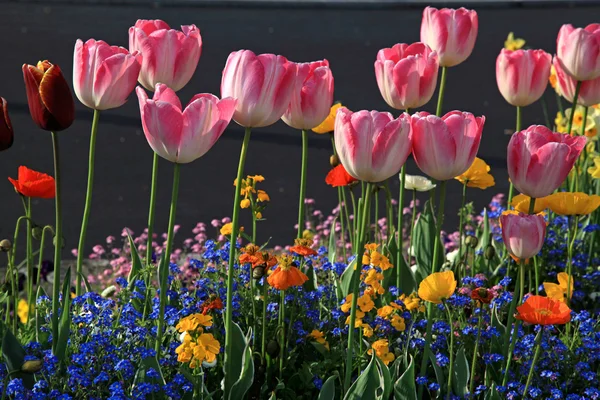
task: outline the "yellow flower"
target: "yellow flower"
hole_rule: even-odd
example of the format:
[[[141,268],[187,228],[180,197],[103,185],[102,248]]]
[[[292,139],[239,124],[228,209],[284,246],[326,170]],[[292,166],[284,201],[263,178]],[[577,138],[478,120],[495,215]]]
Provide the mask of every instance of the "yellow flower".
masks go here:
[[[369,312],[370,311],[376,306],[369,295],[364,295],[360,297],[359,297],[357,302],[357,306],[359,307],[361,311],[365,312]]]
[[[176,348],[176,353],[178,356],[178,362],[187,363],[191,361],[193,355],[192,351],[191,338],[189,334],[185,334],[183,342],[179,347]]]
[[[204,357],[207,362],[211,363],[215,361],[217,355],[220,351],[220,344],[218,340],[216,340],[212,334],[204,333],[198,337],[198,343],[204,347],[205,353]]]
[[[441,303],[445,299],[447,299],[452,296],[456,288],[457,283],[455,279],[453,271],[446,271],[444,272],[440,272],[434,273],[425,278],[419,285],[418,294],[420,298],[426,301],[437,304]]]
[[[249,175],[248,174],[247,179],[252,179],[255,183],[262,182],[266,179],[261,175]]]
[[[560,88],[557,84],[558,79],[557,76],[556,70],[554,66],[555,65],[551,65],[550,75],[549,78],[549,82],[551,86],[556,92],[558,94],[562,96],[561,91],[560,93]]]
[[[209,327],[213,325],[212,316],[198,313],[182,318],[176,326],[176,329],[180,332],[191,332],[196,331],[198,327]]]
[[[377,310],[377,315],[380,317],[385,318],[387,317],[395,311],[396,310],[392,307],[388,305],[384,305],[386,306],[383,306]]]
[[[385,290],[381,285],[381,281],[384,279],[383,274],[379,273],[374,269],[370,269],[364,279],[364,283],[369,286],[372,287],[375,292],[379,294],[384,294]]]
[[[516,211],[527,214],[529,211],[530,201],[530,197],[523,194],[518,195],[513,197],[511,205]],[[534,206],[534,213],[537,214],[543,211],[549,207],[548,202],[549,196],[541,198],[536,198]]]
[[[404,293],[400,296],[400,300],[404,303],[404,305],[408,311],[418,310],[421,311],[420,308],[423,308],[420,303],[420,300],[416,293],[412,293],[408,296],[407,297]]]
[[[472,187],[481,189],[485,189],[495,185],[494,177],[490,173],[489,175],[490,167],[481,158],[476,157],[474,161],[467,171],[460,175],[454,178],[462,183],[467,185],[468,187]]]
[[[568,121],[566,117],[559,111],[557,114],[554,122],[556,127],[556,131],[560,133],[566,133]]]
[[[361,327],[363,324],[362,318],[364,318],[365,314],[365,313],[357,309],[356,312],[356,316],[355,323],[354,327],[357,328]],[[350,315],[349,314],[346,320],[345,323],[347,325],[351,324],[350,323]]]
[[[225,236],[233,234],[232,233],[232,224],[231,222],[222,226],[220,230],[220,234]],[[243,232],[244,231],[244,227],[242,226],[239,227],[239,232]]]
[[[330,108],[330,113],[322,123],[316,127],[311,130],[314,132],[320,134],[331,132],[334,130],[335,119],[338,109],[343,105],[340,103],[336,103]]]
[[[578,192],[573,193],[569,192],[557,192],[547,197],[547,202],[550,208],[554,213],[565,216],[570,215],[587,215],[591,213],[600,206],[600,196],[596,195],[587,195],[586,193]]]
[[[268,194],[263,190],[258,190],[257,193],[257,197],[259,202],[265,202],[270,201],[270,198]]]
[[[573,118],[573,122],[572,126],[571,133],[575,135],[582,135],[582,127],[583,129],[583,134],[587,137],[592,138],[597,135],[597,126],[596,119],[597,115],[597,110],[592,108],[588,108],[588,114],[584,122],[585,108],[582,106],[577,106]],[[566,125],[571,114],[573,108],[569,108],[565,110],[565,124],[564,133],[566,133]],[[583,128],[584,123],[585,123],[585,128]]]
[[[368,354],[372,354],[372,350],[375,350],[375,354],[377,355],[386,366],[395,359],[394,354],[389,352],[389,345],[387,339],[380,339],[371,345],[372,349],[368,350]]]
[[[240,206],[242,209],[249,208],[251,204],[251,203],[250,199],[244,198],[246,199],[241,200]]]
[[[353,295],[354,294],[349,294],[345,299],[344,303],[342,304],[340,308],[342,312],[346,313],[350,312]]]
[[[512,51],[520,49],[526,44],[525,40],[521,38],[515,38],[513,32],[510,32],[507,38],[504,43],[504,47],[508,50],[512,50]]]
[[[543,284],[545,292],[547,297],[563,302],[564,302],[566,297],[568,293],[571,298],[574,290],[574,279],[564,272],[562,272],[557,275],[558,284],[550,282],[544,282]],[[566,289],[570,286],[570,290]]]
[[[591,176],[593,178],[600,179],[600,156],[597,156],[593,158],[594,166],[588,168],[588,172]]]
[[[363,322],[362,326],[363,330],[363,336],[369,338],[367,337],[371,337],[373,335],[373,331],[372,327],[368,324],[364,324]]]
[[[313,330],[308,336],[312,338],[317,342],[323,345],[329,350],[329,344],[325,338],[325,336],[322,332],[315,329],[313,329]]]
[[[17,314],[19,319],[23,324],[27,323],[28,320],[29,308],[27,301],[23,299],[20,299],[18,303],[17,310]]]
[[[404,331],[406,328],[405,322],[404,318],[400,317],[400,316],[396,314],[392,316],[391,322],[392,326],[398,331]]]

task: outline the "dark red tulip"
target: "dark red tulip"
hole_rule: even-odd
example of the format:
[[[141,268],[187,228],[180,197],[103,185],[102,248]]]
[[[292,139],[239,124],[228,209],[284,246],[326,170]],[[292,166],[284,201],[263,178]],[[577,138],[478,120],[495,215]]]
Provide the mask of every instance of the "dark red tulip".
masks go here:
[[[74,103],[71,91],[58,65],[54,65],[46,60],[38,62],[37,66],[24,64],[22,68],[25,82],[30,113],[34,121],[40,128],[50,131],[58,131],[66,129],[71,125],[74,119]]]
[[[7,102],[4,98],[0,97],[0,151],[6,150],[12,146],[14,139],[14,135],[12,125],[8,113]]]

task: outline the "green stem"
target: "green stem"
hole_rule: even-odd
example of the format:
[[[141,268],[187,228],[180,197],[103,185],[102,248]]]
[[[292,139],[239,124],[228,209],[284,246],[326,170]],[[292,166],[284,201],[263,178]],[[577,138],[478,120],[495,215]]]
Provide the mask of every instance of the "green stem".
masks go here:
[[[163,333],[165,326],[165,312],[167,300],[168,282],[170,259],[173,247],[174,229],[178,197],[180,174],[180,164],[175,162],[174,167],[172,193],[170,208],[168,231],[166,248],[160,261],[159,274],[160,296],[159,314],[157,322],[157,339],[155,345],[155,350],[157,354],[159,360],[161,356],[161,348]]]
[[[340,187],[341,195],[342,195],[343,205],[344,216],[346,220],[346,229],[348,232],[348,236],[351,244],[352,246],[355,240],[353,233],[353,225],[350,220],[349,215],[347,198],[345,189],[344,187]],[[345,257],[344,262],[348,261]],[[349,193],[352,193],[351,189]],[[354,199],[352,199],[353,201],[353,205],[354,203]]]
[[[440,200],[437,212],[436,223],[436,232],[432,262],[432,268],[431,273],[436,272],[437,268],[437,262],[439,257],[439,253],[441,249],[441,239],[440,237],[441,233],[441,229],[443,221],[445,200],[446,192],[446,185],[447,181],[442,181],[440,184]]]
[[[374,198],[373,198],[375,205],[375,209],[373,221],[375,230],[374,233],[374,240],[372,241],[376,242],[381,239],[382,235],[380,231],[378,222],[379,214],[379,191],[377,187],[378,186],[373,185],[374,194]]]
[[[524,294],[525,268],[524,260],[520,260],[520,264],[518,270],[519,275],[518,276],[517,281],[519,288],[519,300],[515,303],[515,293],[513,293],[513,300],[512,300],[508,318],[510,319],[506,326],[507,330],[506,332],[507,338],[510,331],[509,327],[511,326],[514,319],[514,314],[517,303],[521,305]],[[514,325],[510,343],[506,359],[506,367],[504,371],[505,373],[502,386],[505,386],[508,378],[509,373],[508,373],[517,339],[518,332],[521,321],[517,319]],[[505,337],[504,348],[506,348],[508,344]],[[516,285],[515,290],[516,292]]]
[[[466,181],[463,185],[462,194],[461,207],[459,211],[460,216],[459,217],[460,221],[459,230],[459,234],[458,259],[459,263],[462,262],[463,235],[464,229],[463,224],[464,226],[464,210],[466,198],[466,190],[467,186]]]
[[[552,129],[552,127],[549,116],[547,104],[546,100],[544,95],[542,95],[540,99],[543,113],[544,117],[545,124],[548,129]]]
[[[575,111],[576,111],[577,103],[582,83],[582,81],[577,81],[577,83],[573,100],[571,111],[567,128],[567,134],[571,134]]]
[[[521,131],[522,121],[522,108],[519,106],[517,106],[516,109],[516,128],[515,132],[519,132]]]
[[[531,383],[532,378],[535,367],[540,354],[541,348],[541,343],[543,335],[543,326],[540,326],[539,332],[536,336],[534,357],[529,371],[528,376],[525,387],[523,393],[524,400],[527,396],[527,392]]]
[[[446,309],[449,321],[450,328],[450,332],[449,363],[449,371],[447,385],[447,395],[446,400],[450,400],[452,392],[452,380],[453,374],[454,354],[453,350],[454,346],[454,330],[452,316],[448,306],[444,301],[444,305]]]
[[[516,127],[515,132],[519,132],[521,131],[522,121],[522,110],[520,106],[516,106]],[[514,183],[510,182],[509,189],[509,194],[507,208],[510,209],[511,204],[513,196],[514,188],[513,184]]]
[[[27,271],[27,293],[28,313],[27,322],[29,325],[30,317],[32,315],[33,303],[33,265],[32,242],[32,222],[31,218],[32,213],[31,204],[31,198],[27,196],[27,203],[24,202],[27,219],[27,238],[26,249]]]
[[[60,289],[61,251],[62,253],[62,223],[61,200],[60,158],[58,136],[56,132],[52,132],[54,164],[55,194],[55,234],[54,243],[55,247],[53,285],[52,312],[52,338],[58,338],[59,299]],[[56,350],[57,340],[52,340],[52,346],[53,354]]]
[[[155,209],[157,188],[158,178],[158,167],[159,157],[157,152],[153,152],[153,157],[152,176],[150,197],[150,201],[148,219],[147,234],[148,236],[146,252],[146,265],[148,266],[152,263],[153,243],[153,239],[155,215]]]
[[[394,232],[393,225],[393,214],[392,197],[391,192],[389,186],[389,180],[386,179],[384,189],[385,187],[386,201],[386,219],[387,223],[386,224],[387,228],[386,232],[386,236],[388,243]]]
[[[81,295],[82,276],[83,272],[82,270],[84,254],[85,254],[85,242],[91,207],[93,186],[94,172],[95,147],[100,111],[98,110],[94,110],[94,113],[91,130],[88,166],[88,176],[85,205],[79,241],[76,268],[77,273],[76,280],[76,296]]]
[[[233,279],[236,248],[235,244],[237,239],[239,227],[239,217],[241,190],[241,185],[251,132],[251,128],[246,127],[239,160],[237,174],[233,206],[232,225],[232,229],[227,277],[226,317],[225,325],[226,331],[225,353],[226,355],[224,371],[225,372],[224,381],[224,398],[229,398],[229,390],[233,384],[232,380],[238,378],[233,376],[233,360],[226,358],[232,354],[233,338],[232,334],[233,294]]]
[[[302,238],[302,234],[304,230],[305,224],[305,206],[306,184],[307,175],[308,153],[308,134],[307,130],[302,129],[302,164],[301,168],[300,191],[299,203],[298,222],[298,231],[297,238]]]
[[[371,184],[368,183],[362,212],[360,214],[361,219],[359,229],[357,245],[355,250],[356,254],[356,268],[353,273],[352,281],[353,281],[352,299],[348,339],[348,345],[346,359],[344,386],[344,394],[348,390],[351,384],[352,370],[354,350],[354,345],[355,327],[357,303],[360,285],[360,275],[362,268],[362,257],[366,236],[366,225],[368,222],[367,216],[372,192]]]
[[[535,210],[535,208],[536,198],[530,198],[530,200],[528,212],[529,215],[533,215]]]
[[[54,229],[50,226],[45,226],[42,231],[41,239],[40,240],[40,244],[38,264],[37,278],[36,280],[38,288],[38,290],[41,285],[40,283],[41,281],[41,273],[43,261],[45,242],[46,231],[49,230],[54,234]],[[37,304],[37,295],[36,293],[36,298],[33,304]]]
[[[280,294],[280,347],[279,370],[279,378],[282,379],[283,377],[283,369],[285,354],[285,347],[286,349],[285,340],[285,291],[281,289]]]
[[[442,108],[445,90],[447,67],[443,66],[442,69],[438,99],[436,111],[436,116],[440,117],[442,112]]]
[[[16,273],[14,265],[12,261],[12,257],[11,253],[16,250],[12,247],[11,252],[7,253],[9,275],[11,284],[11,300],[7,301],[7,306],[6,310],[5,323],[9,323],[10,309],[10,304],[12,299],[13,310],[12,321],[12,333],[17,336],[17,311],[18,303],[17,305],[18,291],[17,280],[18,274]]]
[[[572,272],[573,258],[573,253],[575,241],[578,233],[578,223],[576,215],[574,218],[574,223],[573,234],[571,240],[569,244],[568,252],[567,273],[569,277],[567,287],[567,298],[566,302],[570,307],[571,294],[572,296],[571,289]]]
[[[428,314],[427,322],[425,340],[425,345],[423,353],[423,357],[421,361],[419,376],[426,376],[427,367],[429,360],[431,348],[432,334],[432,327],[436,309],[434,303],[427,303],[427,316]],[[425,385],[419,385],[418,394],[418,399],[421,400],[422,398]]]
[[[412,238],[413,240],[416,215],[416,193],[417,193],[416,189],[412,189],[412,209],[411,226],[411,230],[409,240],[408,261],[408,265],[410,268],[412,261],[411,257],[412,258],[411,254],[413,243]]]
[[[479,346],[479,342],[481,337],[481,331],[482,319],[483,309],[480,305],[479,310],[477,329],[477,333],[474,350],[473,356],[471,364],[471,373],[469,387],[469,392],[472,397],[474,395],[475,375],[476,363],[478,350]]]
[[[399,200],[398,205],[398,213],[397,236],[396,277],[396,287],[398,290],[401,286],[401,279],[400,258],[403,257],[403,211],[405,195],[406,167],[404,163],[401,168]],[[410,255],[410,248],[409,253]]]
[[[266,348],[266,336],[267,314],[267,303],[268,287],[266,279],[266,274],[263,280],[263,296],[262,319],[262,326],[261,349],[261,358],[264,362],[265,358]]]
[[[347,259],[346,248],[346,237],[345,232],[344,213],[344,209],[347,204],[343,203],[342,196],[343,187],[338,187],[338,193],[339,215],[341,231],[341,237],[342,249],[343,259],[345,263]],[[335,226],[332,226],[333,232],[335,232]],[[333,263],[338,260],[328,260]]]

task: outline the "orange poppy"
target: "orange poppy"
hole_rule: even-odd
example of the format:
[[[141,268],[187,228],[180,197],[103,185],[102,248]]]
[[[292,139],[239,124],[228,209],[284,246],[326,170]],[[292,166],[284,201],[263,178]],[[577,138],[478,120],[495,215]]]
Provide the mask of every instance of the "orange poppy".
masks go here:
[[[20,166],[18,170],[18,179],[16,180],[9,177],[8,179],[14,186],[16,191],[24,196],[32,198],[55,198],[55,182],[53,177],[43,173],[32,170],[24,166]]]
[[[485,288],[477,288],[471,291],[471,298],[474,300],[479,301],[485,304],[489,304],[494,297],[494,293],[491,291]]]
[[[223,309],[223,304],[222,300],[218,297],[214,296],[211,296],[210,298],[205,301],[202,305],[202,314],[206,314],[209,310]]]
[[[239,257],[239,260],[240,264],[254,263],[257,259],[257,257],[256,256],[260,249],[259,247],[251,243],[241,249],[241,253]]]
[[[300,286],[309,279],[308,277],[294,265],[292,256],[288,255],[283,255],[278,258],[278,267],[271,273],[267,279],[268,283],[273,287],[279,290],[286,290],[293,286]]]
[[[516,318],[530,324],[543,325],[567,324],[571,319],[571,309],[563,302],[549,298],[544,296],[532,295],[521,305],[517,309],[518,313]]]
[[[271,253],[264,251],[266,252],[257,253],[257,254],[254,258],[256,259],[255,260],[252,264],[252,268],[254,268],[260,266],[264,266],[264,267],[269,269],[276,265],[277,264],[277,260]]]
[[[337,165],[337,166],[330,170],[325,179],[326,183],[332,187],[347,186],[352,183],[357,181],[357,179],[351,176],[345,169],[342,164]]]
[[[312,241],[308,239],[295,239],[295,245],[290,248],[290,251],[300,256],[313,256],[318,254],[316,251],[311,248],[310,247],[312,243]]]

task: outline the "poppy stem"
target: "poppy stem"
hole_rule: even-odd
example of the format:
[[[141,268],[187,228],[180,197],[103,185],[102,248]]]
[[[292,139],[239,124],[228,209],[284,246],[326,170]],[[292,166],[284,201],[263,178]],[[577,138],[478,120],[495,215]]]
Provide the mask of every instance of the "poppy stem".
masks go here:
[[[261,359],[264,363],[266,351],[266,336],[267,314],[267,303],[268,289],[266,277],[266,270],[263,279],[263,287],[262,292],[263,296],[262,319],[262,326],[261,349]]]
[[[226,330],[224,378],[224,398],[228,398],[231,387],[237,377],[232,376],[234,367],[233,363],[238,361],[231,360],[233,341],[232,321],[233,307],[233,281],[236,246],[236,242],[239,231],[239,215],[242,180],[244,169],[251,133],[251,127],[246,127],[239,160],[237,174],[234,196],[232,219],[232,228],[227,276],[226,316],[225,326]]]
[[[437,269],[437,263],[439,256],[441,244],[441,239],[440,237],[444,214],[444,209],[446,193],[446,185],[447,181],[441,181],[440,186],[440,198],[439,205],[437,210],[436,225],[436,233],[433,252],[432,263],[432,268],[431,273],[435,273]]]
[[[478,349],[479,347],[479,343],[481,336],[481,330],[483,310],[482,304],[480,304],[479,311],[477,327],[477,334],[475,344],[472,361],[471,366],[471,373],[469,387],[469,393],[472,399],[474,397],[475,377],[475,373]]]
[[[91,207],[94,173],[95,147],[100,111],[94,109],[94,113],[91,130],[88,164],[88,176],[85,205],[79,241],[76,268],[76,297],[81,294],[82,279],[83,273],[82,269],[83,265],[83,260],[85,252],[85,242]]]
[[[55,229],[54,244],[55,248],[54,261],[53,290],[52,305],[52,338],[58,338],[59,306],[60,280],[62,241],[62,223],[61,198],[60,156],[58,136],[56,132],[52,131],[53,152],[54,162],[55,196]],[[55,353],[58,341],[53,339],[52,346],[53,353]]]
[[[279,369],[279,378],[282,379],[283,377],[283,369],[285,354],[286,345],[285,344],[285,291],[281,289],[280,294],[280,340]]]
[[[300,191],[299,201],[298,224],[298,231],[297,238],[301,240],[305,225],[305,207],[306,185],[306,181],[308,158],[308,134],[307,130],[302,129],[302,164],[301,168]]]
[[[165,321],[165,312],[167,300],[168,280],[171,254],[173,246],[174,230],[180,178],[180,164],[174,162],[174,167],[172,193],[169,220],[166,249],[162,255],[158,271],[160,292],[159,298],[160,302],[159,309],[159,314],[157,322],[157,339],[155,345],[155,350],[159,360],[161,356],[161,347]]]
[[[454,352],[453,350],[454,346],[454,330],[452,316],[449,308],[446,302],[444,302],[444,306],[446,310],[448,317],[450,329],[450,336],[449,359],[449,372],[447,384],[447,393],[446,400],[450,400],[452,393],[452,380],[453,374]]]
[[[43,228],[40,241],[39,253],[38,266],[37,277],[36,281],[38,290],[41,285],[41,274],[43,262],[43,259],[45,243],[46,231],[49,230],[54,235],[54,229],[48,225]],[[37,290],[34,302],[34,304],[37,304]]]
[[[33,265],[32,242],[32,231],[31,208],[31,198],[29,197],[22,196],[23,203],[27,219],[26,249],[27,275],[27,301],[28,305],[27,324],[29,324],[30,318],[32,314],[33,304]]]
[[[577,81],[577,83],[573,100],[571,111],[567,128],[567,134],[571,134],[572,132],[572,127],[575,113],[577,105],[577,102],[579,95],[582,83],[582,81]],[[585,120],[584,123],[585,125]]]
[[[360,275],[362,268],[362,256],[364,249],[366,237],[368,219],[367,215],[370,204],[371,195],[373,191],[371,183],[367,183],[366,190],[364,196],[364,203],[360,215],[361,221],[360,221],[357,245],[355,250],[356,252],[356,265],[352,279],[353,284],[352,291],[352,301],[351,306],[347,353],[346,358],[344,386],[344,394],[350,388],[352,375],[353,366],[354,344],[356,313],[358,297],[360,286]]]
[[[159,158],[158,153],[154,152],[153,153],[152,179],[151,183],[150,200],[148,219],[147,233],[148,237],[146,251],[146,266],[148,266],[152,263],[153,245],[153,233],[155,217],[155,213],[156,195],[158,179],[158,166]]]
[[[344,214],[344,210],[346,206],[345,202],[342,199],[342,193],[343,187],[338,187],[338,195],[339,213],[341,232],[340,234],[341,238],[342,248],[342,252],[344,263],[347,259],[346,248],[346,237],[345,233]],[[334,262],[337,260],[330,260],[330,262]],[[332,228],[335,229],[335,226]],[[346,213],[347,215],[347,210]]]
[[[527,392],[529,388],[535,367],[540,354],[541,348],[541,343],[543,335],[543,326],[540,326],[540,330],[536,336],[535,345],[535,351],[531,366],[529,371],[528,376],[525,387],[523,393],[523,398],[527,398]]]
[[[440,82],[440,86],[436,111],[436,116],[440,117],[442,112],[443,101],[444,97],[446,81],[447,67],[443,66],[442,69]]]
[[[396,287],[398,290],[401,286],[401,276],[400,259],[403,255],[403,211],[405,195],[406,167],[404,163],[401,168],[400,179],[400,187],[398,207],[398,214],[397,237],[397,244],[396,267]],[[409,259],[410,257],[410,247],[409,249]]]
[[[512,332],[510,344],[508,340],[510,333],[510,328],[514,319],[514,314],[517,303],[521,304],[524,293],[525,265],[524,259],[519,261],[517,279],[509,311],[508,320],[506,327],[507,329],[503,348],[509,347],[506,359],[506,365],[504,377],[502,385],[505,386],[508,378],[508,372],[511,362],[513,353],[516,343],[518,332],[520,325],[520,320],[516,320]],[[520,294],[519,299],[517,302],[516,291],[517,287],[519,287]]]

